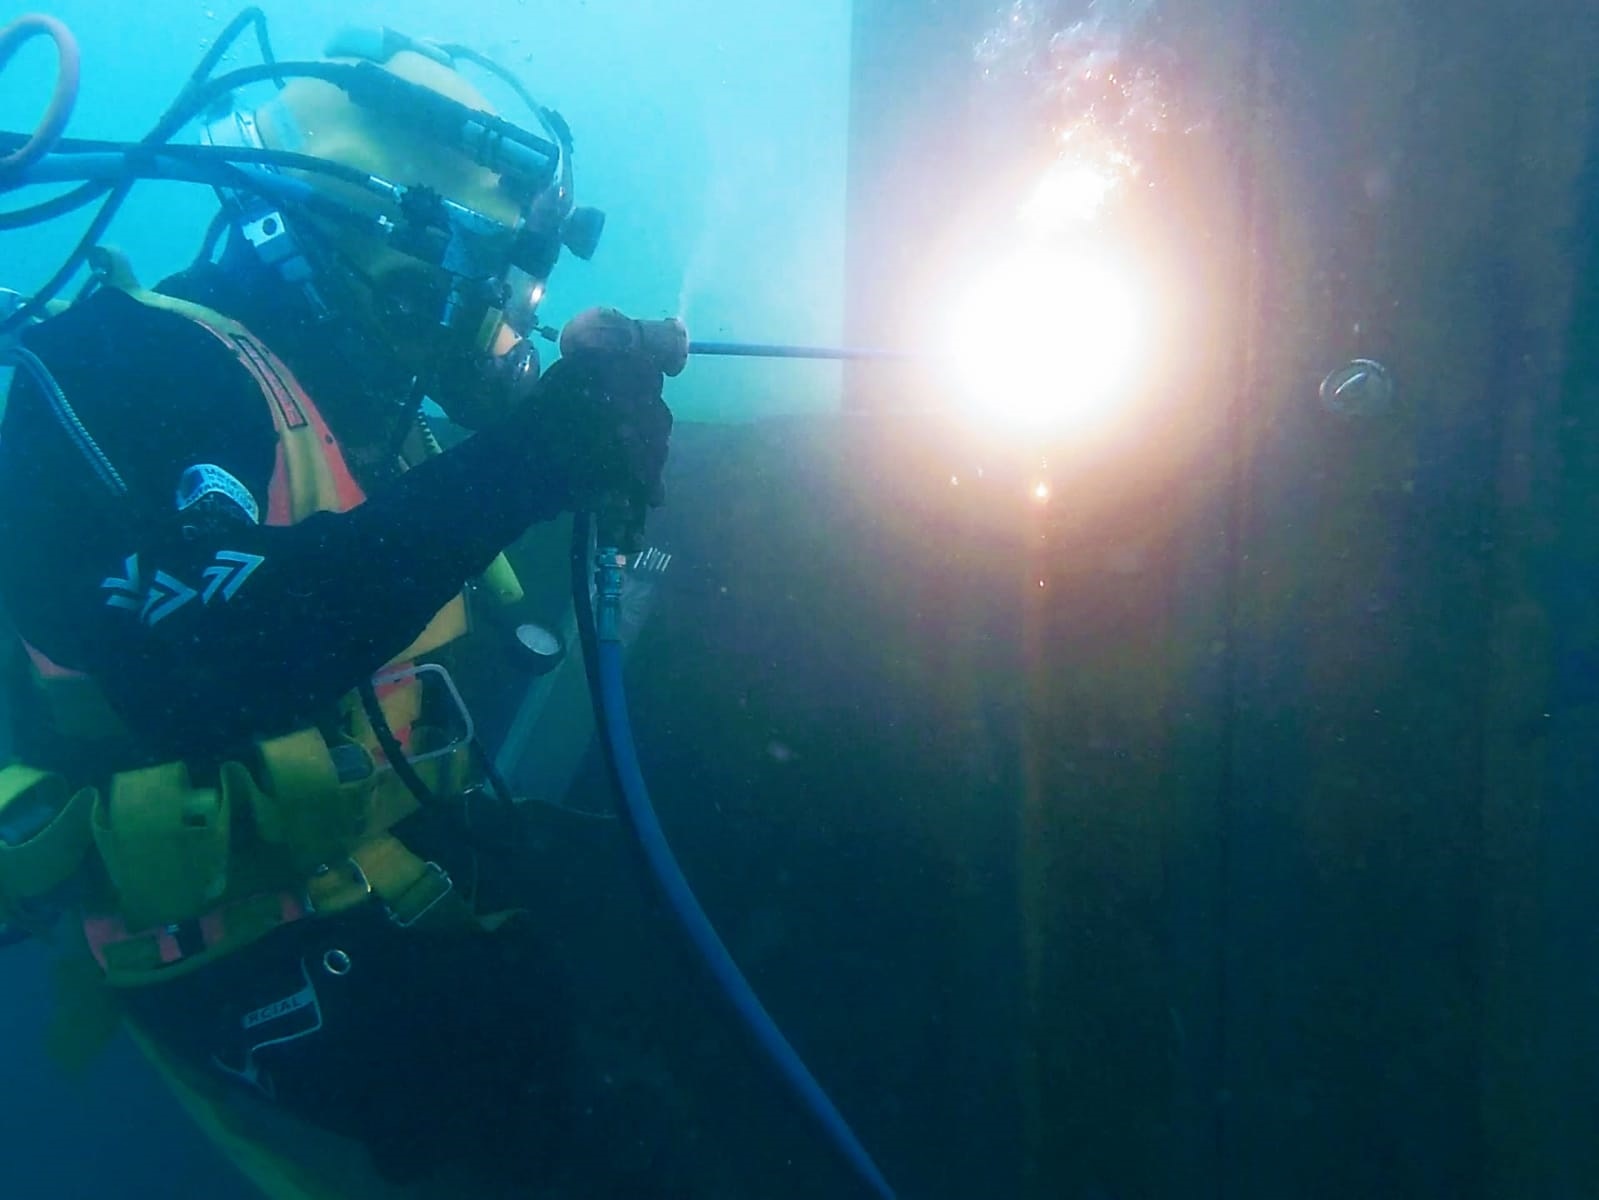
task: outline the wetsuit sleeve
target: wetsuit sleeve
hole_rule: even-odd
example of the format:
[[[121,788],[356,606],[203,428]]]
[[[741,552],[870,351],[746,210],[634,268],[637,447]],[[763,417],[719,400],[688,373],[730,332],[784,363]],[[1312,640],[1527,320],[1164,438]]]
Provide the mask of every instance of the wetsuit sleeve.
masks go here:
[[[473,438],[421,467],[351,512],[318,514],[289,528],[230,522],[199,529],[171,519],[144,526],[95,587],[96,618],[84,628],[102,631],[79,648],[91,673],[101,678],[114,703],[172,746],[203,748],[286,727],[313,716],[401,652],[445,603],[540,513],[531,493],[507,476],[505,445]]]
[[[100,305],[91,337],[50,322],[29,339],[80,408],[80,415],[127,483],[129,496],[115,500],[99,483],[34,386],[18,377],[0,431],[0,594],[19,633],[57,663],[93,675],[134,730],[165,753],[206,753],[253,735],[280,731],[321,709],[405,649],[442,605],[534,520],[555,515],[559,505],[539,482],[527,439],[514,429],[470,439],[412,470],[349,513],[320,514],[291,527],[267,527],[244,519],[199,521],[175,510],[176,482],[185,466],[210,462],[238,479],[264,513],[276,443],[268,410],[252,379],[203,330],[169,314]]]

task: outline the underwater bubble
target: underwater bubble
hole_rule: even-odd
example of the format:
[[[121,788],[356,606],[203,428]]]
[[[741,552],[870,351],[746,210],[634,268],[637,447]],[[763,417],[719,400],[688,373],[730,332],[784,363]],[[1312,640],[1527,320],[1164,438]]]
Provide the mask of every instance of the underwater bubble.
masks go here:
[[[1037,5],[1029,0],[1016,0],[997,15],[996,22],[974,47],[974,60],[983,67],[985,77],[1028,71],[1042,21]]]
[[[1334,370],[1323,379],[1318,390],[1319,399],[1324,408],[1343,416],[1357,417],[1372,416],[1388,411],[1392,406],[1396,389],[1393,377],[1387,368],[1375,360],[1360,358]]]
[[[1097,0],[1078,8],[1074,19],[1064,21],[1031,0],[1018,0],[995,13],[992,26],[976,43],[973,54],[984,79],[1012,112],[1017,103],[1032,114],[1039,130],[1050,138],[1050,152],[1082,176],[1084,169],[1104,175],[1115,184],[1137,178],[1155,151],[1153,140],[1173,129],[1170,74],[1177,61],[1175,53],[1155,36],[1158,17],[1152,0]]]

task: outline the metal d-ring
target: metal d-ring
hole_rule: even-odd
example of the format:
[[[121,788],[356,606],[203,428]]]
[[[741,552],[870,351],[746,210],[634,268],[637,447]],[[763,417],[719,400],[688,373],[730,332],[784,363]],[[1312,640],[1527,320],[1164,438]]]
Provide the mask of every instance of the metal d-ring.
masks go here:
[[[327,973],[336,977],[343,977],[349,974],[352,969],[353,965],[350,955],[341,948],[330,948],[322,955],[322,964]]]

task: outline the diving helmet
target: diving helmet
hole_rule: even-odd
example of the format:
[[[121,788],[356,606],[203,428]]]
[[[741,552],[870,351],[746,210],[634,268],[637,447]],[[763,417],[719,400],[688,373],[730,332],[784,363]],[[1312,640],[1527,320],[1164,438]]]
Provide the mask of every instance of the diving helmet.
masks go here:
[[[325,61],[350,68],[325,78],[296,76],[265,104],[215,114],[204,134],[210,144],[264,150],[267,170],[297,184],[305,202],[288,203],[256,189],[222,193],[236,228],[262,262],[304,293],[320,316],[354,322],[417,376],[419,387],[461,425],[479,429],[527,391],[538,377],[538,306],[563,246],[584,259],[594,254],[604,214],[574,205],[570,132],[559,114],[537,103],[511,74],[471,50],[421,41],[384,29],[343,31],[328,46]],[[504,119],[459,69],[463,58],[505,78],[526,102],[538,125],[531,130]],[[315,169],[317,163],[338,164],[338,174]]]

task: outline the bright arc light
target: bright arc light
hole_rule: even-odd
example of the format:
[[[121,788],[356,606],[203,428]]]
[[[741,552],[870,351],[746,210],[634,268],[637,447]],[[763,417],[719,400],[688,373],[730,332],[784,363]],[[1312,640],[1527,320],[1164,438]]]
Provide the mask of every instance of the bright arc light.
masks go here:
[[[1151,323],[1148,298],[1143,295],[1132,266],[1101,247],[1084,244],[1078,246],[1023,249],[998,262],[972,283],[956,304],[953,345],[960,347],[953,365],[970,413],[984,422],[1019,432],[1077,433],[1106,419],[1131,400]]]
[[[1043,176],[1021,207],[1018,214],[1024,228],[1035,234],[1055,234],[1076,224],[1088,223],[1097,216],[1117,182],[1117,176],[1108,170],[1084,161],[1066,160],[1058,163]]]

